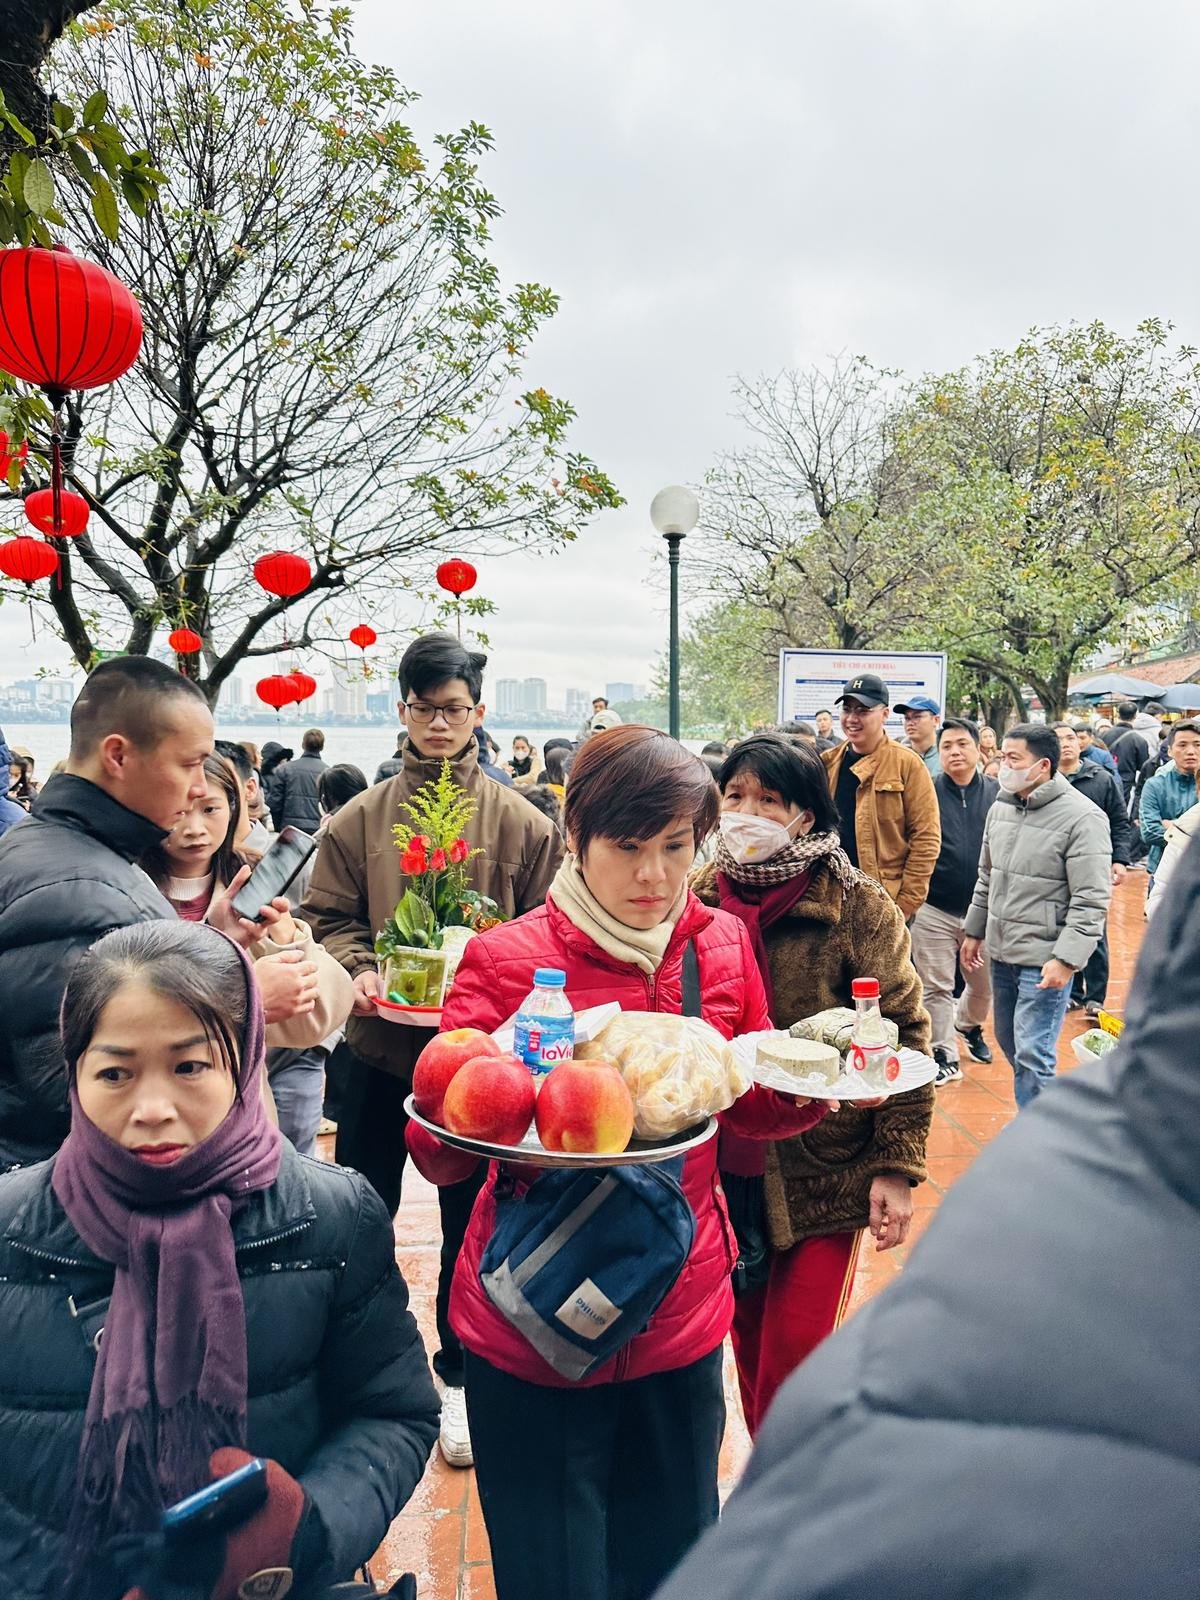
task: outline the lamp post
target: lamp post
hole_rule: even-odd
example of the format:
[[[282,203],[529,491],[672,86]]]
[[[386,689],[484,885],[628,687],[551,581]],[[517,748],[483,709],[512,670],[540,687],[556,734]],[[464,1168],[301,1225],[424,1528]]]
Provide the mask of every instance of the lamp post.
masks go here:
[[[667,540],[670,575],[669,692],[669,731],[673,738],[680,738],[679,639],[679,605],[678,582],[681,540],[696,526],[699,516],[699,502],[692,491],[682,486],[670,486],[658,491],[651,504],[650,515],[654,527]]]

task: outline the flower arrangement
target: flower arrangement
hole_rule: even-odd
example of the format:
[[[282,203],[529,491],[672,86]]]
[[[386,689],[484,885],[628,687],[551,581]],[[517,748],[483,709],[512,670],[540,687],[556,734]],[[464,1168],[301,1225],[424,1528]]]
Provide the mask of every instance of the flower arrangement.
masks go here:
[[[441,954],[449,928],[479,931],[505,919],[497,903],[469,886],[468,867],[483,850],[471,847],[464,834],[477,809],[474,799],[453,780],[449,761],[444,761],[439,776],[426,784],[401,806],[412,820],[392,828],[402,871],[408,882],[395,910],[375,939],[375,952],[384,971],[389,999],[410,1004],[423,1003],[436,986],[439,1001],[446,963]],[[418,983],[418,972],[427,975]]]

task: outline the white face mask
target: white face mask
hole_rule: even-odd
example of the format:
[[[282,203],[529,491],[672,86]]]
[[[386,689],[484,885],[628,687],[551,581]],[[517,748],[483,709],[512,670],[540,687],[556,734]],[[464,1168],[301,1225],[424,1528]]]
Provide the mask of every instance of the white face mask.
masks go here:
[[[1001,788],[1006,792],[1012,794],[1018,794],[1025,789],[1034,781],[1032,775],[1036,767],[1025,769],[1015,769],[1007,765],[1001,765],[997,780]]]
[[[771,819],[752,814],[729,812],[721,814],[719,825],[722,838],[733,859],[739,864],[760,864],[778,854],[792,842],[793,835],[789,828]]]

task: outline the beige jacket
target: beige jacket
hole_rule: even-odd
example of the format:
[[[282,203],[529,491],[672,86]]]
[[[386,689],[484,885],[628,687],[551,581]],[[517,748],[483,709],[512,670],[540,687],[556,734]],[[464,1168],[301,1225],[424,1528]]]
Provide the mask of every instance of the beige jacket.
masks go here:
[[[391,828],[399,822],[410,820],[400,807],[419,788],[440,774],[441,759],[425,761],[406,743],[402,771],[351,799],[330,821],[300,914],[351,978],[378,967],[373,943],[406,887]],[[553,824],[518,792],[487,777],[479,768],[475,739],[451,765],[455,780],[475,798],[477,809],[466,833],[469,843],[485,852],[470,863],[470,882],[477,891],[494,899],[509,918],[540,906],[564,856],[561,837]],[[393,1024],[376,1017],[350,1017],[346,1040],[357,1056],[394,1075],[407,1079],[432,1030]]]
[[[855,815],[855,833],[860,869],[885,887],[907,921],[925,901],[941,843],[940,813],[935,788],[921,756],[885,736],[882,744],[854,767],[858,780]],[[843,760],[853,751],[848,741],[821,753],[828,772],[830,794],[836,797],[837,783]]]

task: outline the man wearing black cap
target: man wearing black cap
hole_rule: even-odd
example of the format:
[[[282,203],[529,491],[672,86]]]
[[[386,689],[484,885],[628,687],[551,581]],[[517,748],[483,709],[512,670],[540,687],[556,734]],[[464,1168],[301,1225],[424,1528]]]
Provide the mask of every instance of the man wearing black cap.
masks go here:
[[[841,723],[848,742],[821,754],[829,775],[830,790],[839,814],[841,843],[852,861],[865,873],[881,883],[909,921],[925,899],[941,843],[939,809],[933,783],[919,754],[890,740],[884,729],[890,695],[880,676],[860,672],[849,681],[835,703],[841,705]]]

